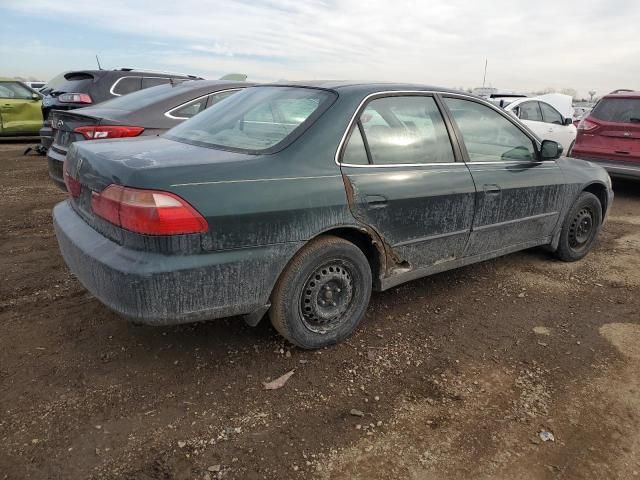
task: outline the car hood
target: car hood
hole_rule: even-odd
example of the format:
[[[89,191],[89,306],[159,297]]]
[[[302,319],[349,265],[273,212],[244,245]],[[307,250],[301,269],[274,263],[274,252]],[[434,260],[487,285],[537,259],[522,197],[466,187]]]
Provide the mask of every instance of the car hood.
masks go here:
[[[100,191],[108,185],[113,183],[141,188],[169,189],[173,185],[185,183],[217,181],[238,170],[234,167],[238,162],[255,160],[258,156],[190,145],[162,137],[141,137],[130,139],[99,140],[88,142],[77,142],[72,145],[67,156],[67,168],[70,174],[84,185],[95,191]]]

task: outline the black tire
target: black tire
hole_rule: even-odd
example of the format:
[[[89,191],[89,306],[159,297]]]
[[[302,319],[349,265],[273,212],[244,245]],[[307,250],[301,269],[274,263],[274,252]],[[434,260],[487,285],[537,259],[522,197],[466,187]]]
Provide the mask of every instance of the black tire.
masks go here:
[[[270,319],[275,329],[292,344],[305,349],[315,349],[338,343],[352,334],[364,316],[369,303],[372,286],[372,278],[371,269],[366,257],[360,249],[350,242],[341,238],[327,235],[319,237],[308,244],[295,255],[281,275],[271,295]]]
[[[565,218],[562,228],[558,248],[555,255],[560,259],[568,262],[580,260],[590,251],[595,241],[601,227],[603,214],[601,204],[599,200],[594,194],[587,192],[582,192],[577,199]]]

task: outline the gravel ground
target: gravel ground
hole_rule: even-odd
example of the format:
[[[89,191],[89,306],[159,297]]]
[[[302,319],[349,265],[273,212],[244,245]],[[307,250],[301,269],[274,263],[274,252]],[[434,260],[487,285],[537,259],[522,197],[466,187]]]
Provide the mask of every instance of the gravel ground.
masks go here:
[[[50,217],[51,207],[65,196],[49,182],[43,157],[22,155],[25,144],[1,143],[0,154],[0,479],[269,479],[273,478],[364,479],[507,479],[640,478],[640,183],[615,182],[616,201],[595,250],[583,261],[572,264],[558,262],[540,250],[527,251],[416,281],[375,296],[359,331],[342,345],[314,352],[299,351],[283,342],[266,321],[252,329],[236,318],[171,328],[135,327],[102,306],[69,274],[58,252]],[[294,369],[294,373],[282,389],[266,391],[262,384]],[[551,432],[554,440],[542,441],[540,432]]]

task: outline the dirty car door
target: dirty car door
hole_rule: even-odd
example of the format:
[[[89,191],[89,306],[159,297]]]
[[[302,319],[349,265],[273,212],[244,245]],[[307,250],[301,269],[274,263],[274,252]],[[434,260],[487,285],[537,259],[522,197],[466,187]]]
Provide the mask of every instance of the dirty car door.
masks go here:
[[[454,259],[462,255],[469,235],[473,216],[475,189],[471,175],[463,162],[457,162],[446,124],[434,97],[421,94],[396,94],[391,96],[376,96],[363,106],[354,118],[342,151],[341,167],[353,214],[358,220],[372,228],[383,238],[387,252],[393,257],[392,267],[415,269]]]
[[[537,143],[507,116],[488,106],[471,99],[446,97],[444,101],[452,116],[463,140],[469,167],[477,188],[477,208],[466,256],[495,252],[505,248],[516,247],[523,248],[548,242],[558,221],[564,186],[564,178],[561,170],[554,160],[540,162]]]

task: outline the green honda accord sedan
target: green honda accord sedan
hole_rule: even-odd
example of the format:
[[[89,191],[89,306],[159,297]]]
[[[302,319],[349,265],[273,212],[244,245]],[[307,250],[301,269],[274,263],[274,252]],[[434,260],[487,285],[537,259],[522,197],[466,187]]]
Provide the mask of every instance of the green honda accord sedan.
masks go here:
[[[0,77],[0,137],[9,137],[39,135],[39,131],[43,123],[41,107],[41,96],[22,82],[7,78]]]
[[[73,143],[63,171],[70,198],[56,206],[53,213],[58,245],[67,264],[85,286],[108,307],[137,322],[163,325],[240,315],[251,325],[267,314],[281,335],[302,348],[317,348],[338,342],[350,335],[365,315],[372,290],[384,290],[417,278],[532,247],[544,246],[565,262],[582,259],[592,247],[613,200],[609,175],[596,165],[563,157],[558,143],[538,138],[515,118],[479,98],[459,92],[417,85],[333,82],[254,86],[226,99],[158,137]]]

